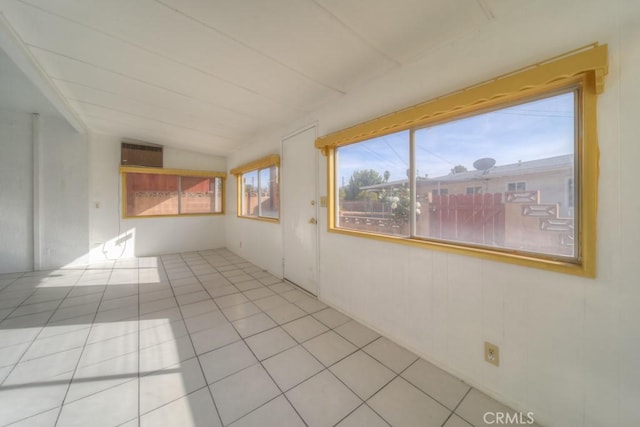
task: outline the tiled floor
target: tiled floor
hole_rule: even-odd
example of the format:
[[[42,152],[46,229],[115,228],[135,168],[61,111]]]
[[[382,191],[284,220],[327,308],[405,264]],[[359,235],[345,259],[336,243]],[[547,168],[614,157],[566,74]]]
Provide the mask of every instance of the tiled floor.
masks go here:
[[[85,268],[0,276],[0,425],[41,426],[140,426],[343,426],[456,426],[481,425],[485,411],[507,411],[502,405],[367,328],[228,251],[214,250],[104,263]]]

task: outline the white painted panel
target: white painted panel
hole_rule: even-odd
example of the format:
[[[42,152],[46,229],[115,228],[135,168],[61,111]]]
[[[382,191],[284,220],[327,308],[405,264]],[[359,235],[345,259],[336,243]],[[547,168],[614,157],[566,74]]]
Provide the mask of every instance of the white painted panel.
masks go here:
[[[478,2],[465,0],[441,0],[425,2],[424,0],[407,0],[400,3],[395,0],[370,0],[365,3],[357,0],[319,0],[319,2],[380,51],[400,62],[404,62],[443,44],[473,31],[488,21]]]
[[[273,60],[257,51],[179,13],[161,3],[149,0],[137,1],[120,0],[106,2],[99,0],[72,2],[64,0],[43,1],[38,5],[46,10],[146,49],[216,76],[267,97],[285,103],[291,103],[301,108],[307,109],[321,101],[334,91]]]
[[[197,117],[175,110],[173,106],[165,104],[151,104],[133,100],[117,95],[112,94],[100,89],[95,89],[73,83],[65,82],[60,85],[61,92],[70,100],[91,106],[97,105],[108,110],[121,113],[126,116],[131,116],[160,123],[189,131],[195,131],[223,141],[229,142],[234,135],[231,131],[220,130],[218,125],[209,123],[206,117]]]
[[[0,273],[30,271],[33,267],[33,237],[32,184],[33,180],[32,167],[31,118],[29,114],[0,110]]]
[[[169,88],[196,98],[220,103],[236,111],[247,111],[266,120],[275,120],[292,111],[291,107],[275,100],[271,100],[247,89],[235,85],[153,53],[91,30],[84,26],[64,20],[25,5],[11,3],[11,7],[6,9],[5,12],[27,44],[62,54],[144,81],[148,81],[161,87]]]
[[[88,152],[88,135],[77,133],[65,120],[44,116],[39,119],[41,124],[40,135],[41,157],[40,162],[42,166],[40,173],[41,185],[40,189],[41,231],[41,268],[45,269],[76,264],[86,263],[89,250]]]
[[[192,17],[207,24],[264,53],[284,64],[316,80],[341,90],[345,90],[357,80],[364,80],[389,69],[397,64],[374,49],[368,43],[315,3],[295,0],[274,0],[268,1],[254,0],[239,2],[231,0],[208,2],[193,0],[165,0],[166,3]]]
[[[186,149],[201,151],[206,151],[207,146],[212,145],[213,150],[230,149],[234,144],[200,132],[178,128],[156,120],[139,117],[135,117],[105,108],[92,105],[82,104],[81,107],[87,122],[93,128],[98,130],[105,126],[104,130],[112,130],[112,134],[149,141],[153,143],[175,145],[177,140]]]
[[[317,216],[317,200],[316,191],[317,168],[316,151],[314,144],[316,137],[316,128],[315,126],[282,140],[281,195],[281,220],[283,224],[284,278],[303,288],[314,295],[318,294],[317,287],[317,235],[318,231]]]
[[[209,122],[216,125],[222,129],[239,132],[251,124],[255,118],[249,115],[238,114],[215,103],[195,99],[183,94],[113,72],[98,68],[92,65],[46,51],[34,49],[35,57],[43,63],[48,64],[48,72],[52,79],[63,88],[65,82],[71,82],[110,93],[140,102],[161,106],[195,117],[205,118]]]

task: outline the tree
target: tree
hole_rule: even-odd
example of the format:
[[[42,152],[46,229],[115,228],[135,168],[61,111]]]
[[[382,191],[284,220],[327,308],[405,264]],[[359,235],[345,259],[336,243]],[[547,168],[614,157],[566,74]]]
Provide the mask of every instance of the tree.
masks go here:
[[[390,172],[387,170],[385,170],[384,175],[384,181],[385,183],[388,182],[388,181],[390,177]]]
[[[454,174],[459,173],[466,172],[469,170],[463,165],[456,165],[451,169],[451,173]]]
[[[368,186],[382,183],[383,179],[378,172],[372,169],[366,170],[355,170],[352,175],[346,188],[345,200],[354,200],[362,198],[361,192],[361,188]]]

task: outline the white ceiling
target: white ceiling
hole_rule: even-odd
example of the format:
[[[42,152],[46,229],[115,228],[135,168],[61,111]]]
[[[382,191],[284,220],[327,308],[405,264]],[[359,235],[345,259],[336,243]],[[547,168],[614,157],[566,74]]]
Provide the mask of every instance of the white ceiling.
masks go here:
[[[489,23],[495,16],[495,8],[500,8],[510,0],[0,0],[0,10],[48,78],[91,130],[212,154],[226,155],[248,142],[251,136],[265,129],[290,122],[347,93],[356,85],[420,58],[433,49]]]

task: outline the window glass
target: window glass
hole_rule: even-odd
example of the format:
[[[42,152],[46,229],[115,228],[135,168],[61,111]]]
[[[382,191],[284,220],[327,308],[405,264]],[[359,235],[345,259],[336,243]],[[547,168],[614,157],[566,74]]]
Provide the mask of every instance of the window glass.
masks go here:
[[[216,210],[216,195],[215,180],[221,178],[186,177],[180,177],[181,189],[180,213],[185,214],[206,213],[221,212],[221,210]]]
[[[428,208],[416,219],[416,236],[421,237],[447,240],[470,244],[573,257],[575,252],[573,241],[574,218],[565,201],[573,197],[567,194],[567,179],[573,178],[576,140],[575,129],[575,92],[570,92],[416,130],[415,135],[416,168],[422,171],[417,180],[417,198],[420,203],[428,203]],[[428,202],[424,196],[441,186],[448,187],[448,195],[433,198]]]
[[[259,170],[260,191],[259,193],[260,203],[260,216],[270,218],[279,218],[279,213],[278,174],[278,168],[275,166]]]
[[[128,173],[126,179],[126,210],[127,216],[146,216],[169,215],[176,215],[179,213],[178,180],[178,176],[174,175],[165,175],[137,173]]]
[[[409,185],[410,159],[410,133],[408,130],[337,148],[338,163],[337,174],[339,188],[337,205],[338,209],[337,223],[340,228],[403,236],[408,236],[410,227],[410,189]]]
[[[242,193],[243,197],[242,202],[242,216],[258,217],[259,213],[259,198],[258,191],[259,181],[258,170],[249,172],[242,174]]]

